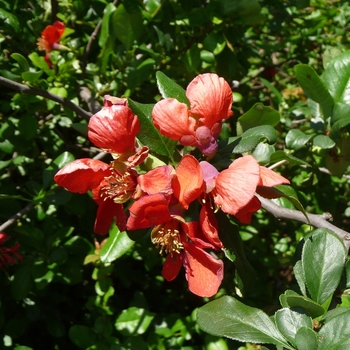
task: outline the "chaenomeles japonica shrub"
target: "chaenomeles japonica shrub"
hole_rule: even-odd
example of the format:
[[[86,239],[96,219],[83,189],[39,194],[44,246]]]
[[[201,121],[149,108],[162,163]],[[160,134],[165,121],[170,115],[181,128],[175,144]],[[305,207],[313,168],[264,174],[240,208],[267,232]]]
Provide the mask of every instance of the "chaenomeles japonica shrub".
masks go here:
[[[107,235],[112,224],[119,230],[101,243],[101,249],[86,258],[86,262],[106,261],[110,262],[121,256],[132,238],[149,235],[151,241],[165,257],[162,274],[166,281],[175,280],[183,265],[190,292],[202,297],[215,297],[224,278],[224,257],[237,265],[237,272],[244,284],[246,271],[240,261],[242,255],[240,249],[242,243],[237,231],[237,224],[250,224],[252,216],[266,199],[283,197],[289,199],[308,220],[308,216],[286,178],[259,163],[251,154],[262,145],[276,142],[276,132],[274,128],[279,122],[279,113],[258,103],[237,120],[237,136],[221,141],[219,137],[223,122],[232,117],[232,94],[228,83],[217,75],[210,73],[200,75],[192,80],[185,91],[162,73],[157,72],[157,81],[162,99],[154,105],[142,104],[129,99],[105,95],[103,108],[89,119],[88,136],[92,143],[111,156],[109,164],[97,159],[84,158],[70,162],[57,172],[54,178],[56,183],[72,192],[83,193],[91,190],[93,199],[98,205],[94,229],[98,235]],[[273,345],[280,349],[345,349],[349,344],[349,326],[347,321],[350,315],[346,290],[338,300],[333,298],[338,287],[345,291],[349,286],[349,270],[346,264],[347,251],[342,240],[329,229],[320,228],[308,234],[300,243],[294,270],[300,291],[288,290],[280,296],[281,308],[271,317],[261,310],[244,304],[236,298],[225,296],[208,303],[197,311],[198,324],[207,333],[244,342]],[[275,156],[281,157],[281,151],[271,152],[271,148],[266,148],[271,160]]]

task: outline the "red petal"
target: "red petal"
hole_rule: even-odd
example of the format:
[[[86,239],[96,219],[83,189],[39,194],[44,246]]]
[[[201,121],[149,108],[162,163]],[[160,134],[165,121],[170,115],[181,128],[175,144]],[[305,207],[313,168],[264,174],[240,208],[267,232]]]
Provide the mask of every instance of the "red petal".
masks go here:
[[[167,256],[163,266],[162,273],[163,277],[168,281],[170,281],[174,280],[177,276],[180,270],[182,265],[182,261],[181,256],[180,254],[174,254],[172,257],[169,253]]]
[[[173,188],[174,194],[184,208],[188,209],[189,204],[200,196],[203,191],[204,182],[203,177],[203,173],[199,163],[196,158],[190,155],[185,155],[181,160],[178,166],[176,171],[176,175],[173,179]]]
[[[166,166],[160,166],[154,169],[149,171],[145,175],[140,175],[137,179],[139,185],[142,191],[150,195],[151,194],[159,193],[172,194],[172,189],[171,184],[173,176],[175,172],[171,164]]]
[[[110,227],[115,217],[116,219],[116,224],[121,232],[126,230],[126,217],[123,206],[124,205],[115,203],[112,199],[107,198],[99,204],[94,227],[94,231],[96,234],[105,235],[109,232]]]
[[[41,37],[46,40],[51,47],[60,40],[61,36],[59,31],[58,30],[55,26],[49,25],[43,31]]]
[[[113,105],[109,107],[103,107],[101,111],[91,117],[88,126],[88,137],[96,146],[119,154],[122,154],[128,151],[133,151],[135,148],[135,138],[140,129],[140,124],[137,117],[130,108],[122,105]]]
[[[239,210],[235,215],[238,220],[245,224],[249,224],[251,221],[251,220],[253,213],[254,213],[261,208],[261,204],[258,198],[254,196],[250,202],[244,207]]]
[[[187,86],[186,95],[190,102],[191,108],[191,112],[199,117],[201,122],[205,125],[210,128],[217,122],[230,117],[233,115],[231,108],[233,100],[230,86],[224,79],[215,74],[208,73],[206,74],[199,75]]]
[[[127,222],[127,229],[132,230],[151,227],[157,225],[164,223],[172,219],[169,213],[169,203],[167,199],[164,195],[160,194],[154,194],[148,196],[142,197],[132,204],[129,209],[130,215]]]
[[[272,170],[267,168],[263,166],[260,166],[260,179],[259,186],[273,187],[274,186],[284,184],[290,184],[290,181]]]
[[[223,261],[215,259],[215,258],[201,249],[196,247],[194,244],[187,242],[183,242],[184,246],[184,252],[183,256],[186,273],[186,278],[187,278],[190,291],[195,294],[202,297],[210,297],[216,294],[221,284],[223,277]]]
[[[228,169],[222,171],[216,178],[216,184],[214,198],[215,203],[220,206],[222,210],[226,213],[234,215],[251,201],[255,193],[257,185],[260,179],[260,175],[259,166],[256,160],[252,156],[248,155],[243,157],[239,158],[232,162]]]
[[[200,221],[202,230],[204,235],[208,241],[212,244],[214,249],[219,249],[223,248],[223,245],[219,237],[218,232],[218,224],[215,216],[213,210],[211,208],[209,203],[205,203],[202,207],[202,208],[200,212]]]
[[[211,243],[203,233],[199,223],[199,222],[194,221],[196,222],[187,222],[182,224],[182,227],[187,236],[190,238],[194,245],[198,247],[199,248],[208,249],[217,249],[217,247]]]
[[[63,167],[54,177],[55,182],[59,185],[67,189],[71,192],[78,193],[85,193],[89,190],[97,187],[104,178],[106,176],[110,175],[110,166],[107,164],[101,161],[88,158],[79,159],[72,162]]]
[[[154,124],[159,130],[161,134],[170,138],[170,139],[177,140],[186,135],[194,135],[195,120],[189,117],[189,114],[187,105],[176,100],[172,98],[167,98],[156,103],[153,109],[152,114]]]
[[[62,34],[63,35],[65,28],[65,27],[64,23],[63,23],[59,21],[55,21],[53,25],[57,30],[61,38]]]

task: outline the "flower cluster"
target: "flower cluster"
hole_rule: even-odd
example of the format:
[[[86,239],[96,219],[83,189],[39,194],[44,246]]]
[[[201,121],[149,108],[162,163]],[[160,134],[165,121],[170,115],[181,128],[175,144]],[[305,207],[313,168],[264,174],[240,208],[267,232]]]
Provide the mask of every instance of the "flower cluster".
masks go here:
[[[221,129],[222,121],[232,116],[232,93],[226,81],[215,74],[204,74],[196,77],[188,86],[186,92],[189,104],[182,103],[175,99],[167,98],[156,103],[153,109],[152,116],[154,124],[161,134],[174,140],[185,146],[197,147],[207,159],[201,162],[191,154],[183,154],[178,164],[164,164],[148,170],[140,166],[148,156],[149,148],[139,145],[136,137],[140,129],[140,123],[138,118],[129,107],[126,100],[106,95],[103,109],[91,118],[88,125],[88,137],[98,147],[111,154],[113,159],[109,164],[90,158],[76,160],[63,167],[55,176],[55,182],[72,192],[83,193],[92,190],[93,198],[98,206],[94,229],[96,233],[106,235],[114,219],[121,232],[149,228],[151,229],[151,240],[166,256],[162,274],[167,281],[174,280],[183,265],[190,291],[199,296],[210,297],[217,293],[223,278],[223,262],[211,253],[223,248],[219,233],[220,227],[215,214],[219,210],[234,216],[243,223],[249,223],[253,213],[260,209],[261,204],[255,193],[269,198],[273,197],[272,187],[281,184],[289,184],[288,180],[265,167],[259,165],[253,156],[245,155],[234,160],[228,168],[221,171],[217,170],[209,161],[218,149],[217,139]]]
[[[10,239],[10,237],[4,233],[0,233],[0,269],[4,268],[2,267],[6,267],[6,268],[11,264],[15,264],[17,263],[17,259],[22,260],[22,257],[17,251],[20,247],[18,243],[17,243],[11,247],[10,248],[5,246],[4,243]]]
[[[44,58],[49,67],[52,69],[53,65],[50,58],[50,54],[52,50],[56,50],[60,48],[59,42],[63,34],[65,29],[65,24],[59,21],[55,21],[53,25],[49,25],[45,28],[41,34],[41,38],[38,39],[37,44],[39,49],[46,52]]]

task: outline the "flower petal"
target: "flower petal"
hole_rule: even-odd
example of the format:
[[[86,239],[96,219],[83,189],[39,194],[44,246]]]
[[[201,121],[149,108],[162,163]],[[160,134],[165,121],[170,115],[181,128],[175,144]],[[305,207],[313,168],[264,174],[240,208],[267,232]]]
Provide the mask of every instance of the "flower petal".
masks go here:
[[[96,188],[106,176],[109,176],[111,172],[109,164],[105,163],[101,161],[87,158],[76,160],[68,164],[58,171],[54,177],[54,181],[59,185],[67,189],[71,192],[78,193],[86,193],[88,190]]]
[[[153,109],[152,114],[154,125],[157,127],[161,134],[173,140],[178,140],[184,136],[193,135],[193,141],[194,139],[194,133],[195,121],[193,118],[189,118],[188,108],[186,104],[180,102],[175,99],[171,98],[167,98],[160,101],[156,103]]]
[[[272,170],[267,168],[263,166],[260,166],[260,180],[258,185],[261,186],[272,187],[277,185],[286,184],[290,184],[290,181]]]
[[[211,73],[199,75],[187,86],[186,95],[190,102],[191,107],[190,111],[199,117],[200,121],[205,125],[210,128],[217,122],[230,117],[233,115],[231,108],[233,100],[230,86],[223,78]]]
[[[190,155],[185,155],[181,160],[176,170],[176,174],[173,179],[173,187],[174,195],[185,209],[188,209],[189,204],[200,196],[203,191],[204,182],[203,177],[203,173],[199,163],[196,158]]]
[[[94,231],[96,234],[105,235],[108,233],[114,218],[116,218],[116,224],[121,232],[126,230],[126,215],[124,211],[123,205],[115,203],[112,199],[106,198],[105,200],[100,202],[96,216],[94,227]]]
[[[214,202],[226,213],[234,215],[241,209],[245,207],[253,198],[256,190],[257,185],[260,179],[259,165],[255,159],[252,156],[248,155],[237,159],[232,162],[228,169],[222,171],[216,178],[216,186],[214,190]]]
[[[140,187],[142,191],[148,194],[148,195],[157,193],[172,194],[172,189],[171,185],[173,177],[175,173],[174,168],[170,165],[166,165],[164,166],[160,166],[147,172],[146,174],[138,176],[137,180]]]
[[[172,256],[168,254],[164,263],[162,271],[162,275],[167,281],[171,281],[175,279],[177,276],[182,266],[182,262],[181,255],[179,254],[173,254]]]
[[[206,240],[212,244],[213,245],[213,249],[219,249],[223,248],[223,245],[219,237],[218,232],[218,223],[213,211],[214,210],[210,207],[210,203],[206,202],[203,206],[200,212],[200,222],[203,234],[206,238]]]
[[[186,272],[186,279],[187,279],[190,291],[195,294],[202,297],[210,297],[216,294],[221,284],[223,277],[223,262],[216,259],[208,253],[189,242],[183,241],[184,246],[183,261]]]
[[[109,151],[120,154],[130,151],[134,151],[135,147],[135,138],[140,129],[140,124],[138,119],[131,109],[126,106],[120,105],[112,105],[109,107],[103,107],[101,111],[91,117],[88,126],[88,138],[98,147],[109,150]]]
[[[250,202],[245,206],[238,211],[235,215],[235,217],[243,223],[245,224],[249,224],[251,221],[251,220],[253,213],[254,213],[261,208],[261,204],[258,198],[254,196]]]
[[[132,204],[129,209],[130,215],[127,222],[127,230],[133,230],[150,227],[164,223],[172,219],[169,213],[169,203],[166,197],[162,194],[155,194],[143,197],[142,197]]]

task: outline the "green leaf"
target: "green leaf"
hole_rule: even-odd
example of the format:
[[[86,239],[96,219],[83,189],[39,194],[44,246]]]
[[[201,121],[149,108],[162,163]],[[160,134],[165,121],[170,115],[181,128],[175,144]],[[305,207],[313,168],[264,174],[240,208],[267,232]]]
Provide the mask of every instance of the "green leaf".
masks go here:
[[[278,124],[280,120],[280,114],[275,110],[269,107],[263,105],[262,103],[258,102],[248,111],[238,118],[237,125],[237,135],[242,135],[246,131],[251,128],[259,126],[266,125],[274,126]]]
[[[261,126],[253,127],[244,132],[241,136],[241,139],[238,144],[233,150],[232,153],[243,153],[248,152],[254,149],[261,141],[266,140],[271,144],[276,142],[277,138],[275,129],[269,125],[263,125]]]
[[[252,153],[252,156],[261,164],[267,164],[270,160],[271,155],[275,152],[275,148],[274,146],[263,143],[259,143],[256,147]]]
[[[342,135],[342,129],[349,125],[350,123],[350,117],[346,117],[338,120],[332,125],[329,137],[334,140],[338,140]]]
[[[332,318],[330,321],[326,322],[319,332],[319,341],[318,350],[346,350],[350,348],[350,336],[349,338],[350,330],[350,321],[349,323],[350,315],[350,309],[346,310],[337,316]]]
[[[19,121],[18,128],[19,131],[21,136],[22,137],[27,140],[31,139],[36,135],[37,131],[38,124],[36,119],[33,115],[29,114],[25,115],[23,115]]]
[[[280,150],[273,153],[270,158],[270,163],[273,164],[283,160],[287,160],[290,166],[301,165],[303,165],[307,167],[310,167],[311,165],[305,161],[298,158],[292,155],[286,153],[285,151]]]
[[[259,309],[248,306],[229,296],[225,296],[204,305],[197,310],[197,321],[201,329],[210,334],[222,337],[225,337],[243,342],[262,343],[268,343],[277,345],[281,345],[288,349],[293,349],[286,341],[275,325],[271,320],[269,316]]]
[[[123,311],[117,318],[115,325],[116,329],[122,334],[126,336],[133,335],[139,335],[145,333],[150,325],[153,319],[155,314],[149,311],[142,308],[131,307]]]
[[[60,169],[69,163],[75,160],[74,156],[69,152],[65,151],[52,162]]]
[[[23,266],[18,269],[14,274],[14,278],[11,285],[11,290],[13,298],[18,301],[24,299],[28,295],[31,290],[33,286],[33,280],[31,274],[31,272],[28,266],[23,265]]]
[[[33,71],[28,72],[27,70],[27,72],[23,72],[21,76],[22,76],[23,80],[24,80],[32,84],[33,84],[40,78],[43,73],[42,71],[33,72]]]
[[[318,348],[318,337],[316,332],[311,329],[307,327],[300,327],[297,331],[297,332],[295,336],[295,344],[297,349],[300,350],[317,350]]]
[[[112,14],[116,9],[115,5],[112,3],[108,3],[108,4],[105,9],[102,21],[101,29],[98,42],[99,46],[102,47],[106,44],[108,37],[110,34],[110,19]]]
[[[303,313],[298,312],[289,308],[285,308],[278,310],[275,314],[275,320],[277,327],[284,337],[291,343],[295,346],[295,339],[297,331],[302,327],[306,327],[312,329],[312,321],[311,317]]]
[[[334,147],[335,146],[335,142],[328,136],[324,135],[317,135],[313,140],[314,147],[315,146],[320,147],[324,149],[330,149]]]
[[[316,135],[314,134],[308,134],[308,135],[297,129],[291,129],[293,130],[289,130],[285,138],[286,146],[289,149],[297,150],[306,145],[308,141]]]
[[[145,30],[143,23],[142,13],[139,10],[132,13],[129,13],[125,8],[123,4],[120,4],[117,8],[112,14],[110,19],[111,35],[116,38],[125,46],[126,50],[129,50],[133,43],[141,37]]]
[[[117,226],[114,225],[109,234],[109,237],[106,243],[102,247],[100,253],[100,258],[103,263],[109,263],[121,257],[127,252],[134,246],[135,242],[131,240],[128,236],[126,232],[120,232]]]
[[[337,56],[332,60],[328,63],[323,75],[324,82],[333,98],[334,102],[342,102],[349,105],[350,103],[350,50],[349,50]]]
[[[304,296],[307,296],[306,285],[305,279],[304,272],[301,260],[298,260],[294,265],[293,269],[295,277],[301,291]]]
[[[321,79],[312,67],[308,65],[304,64],[299,64],[295,66],[296,76],[298,80],[306,95],[313,100],[319,103],[321,106],[323,113],[325,119],[332,116],[332,112],[334,103],[333,99],[329,91],[327,90],[328,84],[325,85]]]
[[[170,139],[161,135],[154,125],[152,119],[152,110],[154,105],[150,104],[142,104],[134,101],[130,99],[128,99],[129,106],[138,117],[141,125],[141,129],[138,135],[138,138],[144,146],[146,144],[150,151],[167,157],[172,160],[173,159],[173,155],[177,142]]]
[[[29,65],[27,59],[25,57],[18,53],[13,53],[12,52],[11,57],[18,62],[20,67],[24,72],[29,70]]]
[[[2,22],[2,23],[10,25],[14,30],[16,32],[18,32],[20,28],[20,23],[16,16],[11,13],[4,10],[5,9],[0,8],[0,19]]]
[[[167,77],[163,72],[157,71],[156,74],[157,84],[159,91],[163,98],[174,98],[178,100],[179,102],[184,103],[190,106],[189,102],[186,96],[186,91],[180,86],[171,79]]]
[[[344,267],[347,254],[344,244],[333,232],[327,229],[316,229],[312,234],[305,242],[302,253],[302,262],[305,278],[307,288],[313,300],[322,305],[334,292],[338,286]]]
[[[28,57],[32,62],[35,66],[42,70],[48,75],[50,76],[54,76],[55,75],[55,71],[54,70],[49,68],[48,65],[43,56],[39,56],[37,52],[32,52],[32,53],[28,55]]]
[[[86,349],[92,346],[96,343],[97,339],[96,335],[91,328],[81,325],[73,325],[69,330],[69,337],[72,342],[77,346],[82,349]]]
[[[324,314],[325,311],[323,307],[312,300],[304,296],[302,296],[295,292],[290,290],[287,290],[284,294],[280,295],[280,299],[281,305],[284,307],[297,308],[302,308],[311,316],[309,317],[315,318],[320,316]]]
[[[284,99],[282,93],[278,91],[278,89],[270,82],[268,80],[261,77],[259,77],[260,80],[271,92],[276,97],[279,104],[283,103]]]

